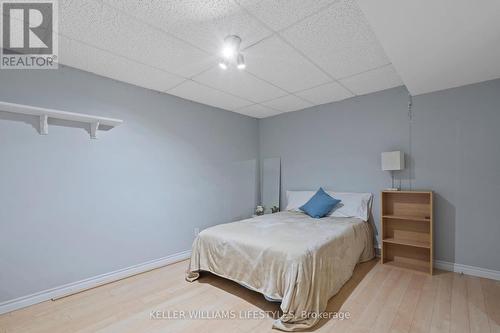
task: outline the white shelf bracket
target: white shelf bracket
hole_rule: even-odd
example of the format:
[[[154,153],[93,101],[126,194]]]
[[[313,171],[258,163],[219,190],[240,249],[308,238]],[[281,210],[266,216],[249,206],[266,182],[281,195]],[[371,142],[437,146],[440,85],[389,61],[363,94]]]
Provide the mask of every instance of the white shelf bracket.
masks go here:
[[[43,135],[47,135],[48,133],[48,116],[45,114],[41,115],[40,116],[40,134]]]
[[[94,122],[90,123],[90,135],[91,139],[97,139],[97,131],[99,127],[99,121]]]

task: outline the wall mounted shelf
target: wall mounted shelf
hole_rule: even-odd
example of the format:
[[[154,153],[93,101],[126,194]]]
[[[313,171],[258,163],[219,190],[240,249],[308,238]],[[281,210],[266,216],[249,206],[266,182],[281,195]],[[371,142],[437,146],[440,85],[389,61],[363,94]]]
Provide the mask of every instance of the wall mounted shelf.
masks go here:
[[[40,119],[40,134],[44,135],[48,134],[48,118],[85,123],[90,125],[90,135],[92,139],[96,139],[99,126],[116,127],[123,123],[123,120],[78,113],[75,113],[31,106],[13,103],[3,102],[0,101],[0,111],[18,114],[38,116]]]

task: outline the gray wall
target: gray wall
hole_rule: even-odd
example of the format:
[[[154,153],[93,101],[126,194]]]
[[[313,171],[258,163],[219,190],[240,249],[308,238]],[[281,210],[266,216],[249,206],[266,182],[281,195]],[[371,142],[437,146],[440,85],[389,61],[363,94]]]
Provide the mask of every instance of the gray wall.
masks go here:
[[[99,140],[91,140],[84,128],[65,126],[49,126],[49,136],[38,135],[38,120],[32,117],[19,117],[0,112],[0,302],[190,249],[195,227],[203,227],[251,216],[258,196],[258,120],[129,85],[65,67],[59,70],[0,71],[0,100],[124,119],[124,125],[108,131],[101,131]]]
[[[380,152],[395,149],[411,152],[411,173],[407,169],[399,175],[404,188],[429,188],[436,191],[436,259],[500,270],[500,225],[497,206],[497,195],[500,191],[500,80],[415,97],[411,136],[407,111],[407,93],[403,87],[257,121],[247,117],[63,67],[57,71],[2,71],[0,78],[0,100],[120,118],[126,122],[122,126],[100,134],[99,140],[90,140],[86,130],[73,124],[50,125],[48,137],[38,135],[38,119],[0,113],[0,302],[190,249],[194,229],[250,216],[258,198],[258,171],[259,143],[262,157],[282,157],[282,189],[314,189],[321,186],[340,191],[369,191],[375,193],[374,220],[378,229],[379,190],[390,185],[390,174],[380,170]]]
[[[289,189],[316,189],[320,186],[340,191],[356,191],[371,192],[375,194],[374,213],[375,228],[379,231],[379,191],[390,186],[390,174],[381,170],[380,155],[381,151],[402,150],[409,155],[411,142],[410,168],[397,175],[404,189],[408,189],[411,183],[413,189],[431,189],[435,191],[435,259],[496,270],[500,270],[500,241],[500,221],[498,206],[500,188],[500,79],[459,88],[413,97],[413,118],[410,129],[407,107],[407,90],[402,87],[260,120],[260,157],[281,157],[282,169],[282,191]]]

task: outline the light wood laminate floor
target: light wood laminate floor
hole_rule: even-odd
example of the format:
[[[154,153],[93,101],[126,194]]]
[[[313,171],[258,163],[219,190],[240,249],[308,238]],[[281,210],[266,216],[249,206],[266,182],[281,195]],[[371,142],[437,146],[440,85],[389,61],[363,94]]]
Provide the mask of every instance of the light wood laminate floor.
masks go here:
[[[20,332],[24,333],[41,332],[102,332],[111,333],[168,332],[278,332],[271,329],[272,318],[256,319],[151,319],[151,311],[159,311],[173,316],[173,311],[205,310],[205,314],[229,312],[251,314],[255,311],[278,311],[279,305],[265,301],[262,295],[248,290],[230,281],[208,274],[192,284],[184,281],[184,271],[188,264],[184,261],[90,290],[55,301],[49,301],[0,316],[0,333]],[[357,266],[353,277],[329,303],[327,311],[350,312],[350,320],[329,319],[321,321],[318,326],[309,331],[318,332],[500,332],[500,282],[491,280],[439,271],[432,277],[424,274],[381,265],[374,260]]]

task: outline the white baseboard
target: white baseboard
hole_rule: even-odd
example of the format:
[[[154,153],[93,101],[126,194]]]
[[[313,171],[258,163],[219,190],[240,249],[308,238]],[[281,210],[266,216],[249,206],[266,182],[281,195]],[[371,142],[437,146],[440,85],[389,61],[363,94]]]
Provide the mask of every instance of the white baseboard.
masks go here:
[[[434,260],[434,267],[440,269],[448,271],[456,272],[478,277],[486,278],[495,280],[500,281],[500,271],[499,271],[472,266],[448,262],[440,260]]]
[[[187,250],[164,257],[128,267],[75,282],[42,291],[29,295],[21,297],[0,303],[0,314],[9,312],[38,303],[53,299],[56,299],[89,289],[141,273],[187,259],[191,256],[191,251]]]

